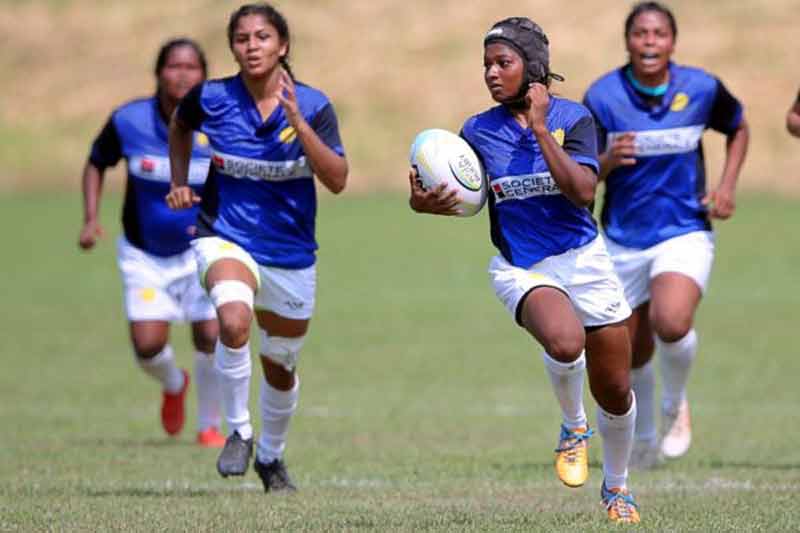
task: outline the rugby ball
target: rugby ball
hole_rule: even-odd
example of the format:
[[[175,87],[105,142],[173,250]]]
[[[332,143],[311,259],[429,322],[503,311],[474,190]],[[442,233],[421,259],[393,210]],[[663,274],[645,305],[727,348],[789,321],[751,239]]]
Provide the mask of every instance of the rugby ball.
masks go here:
[[[443,183],[447,183],[448,189],[456,189],[461,202],[458,207],[461,211],[460,216],[472,216],[479,212],[486,202],[487,190],[485,172],[476,154],[465,140],[452,132],[442,129],[428,129],[419,133],[413,141],[410,152],[410,163],[416,169],[418,176],[418,183],[423,190],[429,190]]]

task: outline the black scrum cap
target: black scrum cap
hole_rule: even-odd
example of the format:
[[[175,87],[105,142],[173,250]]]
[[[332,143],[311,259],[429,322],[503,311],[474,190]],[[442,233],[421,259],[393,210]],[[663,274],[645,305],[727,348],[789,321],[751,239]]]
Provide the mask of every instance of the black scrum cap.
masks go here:
[[[549,72],[549,41],[541,27],[531,20],[525,17],[512,17],[496,22],[487,33],[484,39],[484,47],[495,42],[501,42],[510,46],[519,54],[527,66],[522,87],[523,95],[530,83],[537,82],[547,85],[548,78],[563,81],[564,79],[561,75]]]

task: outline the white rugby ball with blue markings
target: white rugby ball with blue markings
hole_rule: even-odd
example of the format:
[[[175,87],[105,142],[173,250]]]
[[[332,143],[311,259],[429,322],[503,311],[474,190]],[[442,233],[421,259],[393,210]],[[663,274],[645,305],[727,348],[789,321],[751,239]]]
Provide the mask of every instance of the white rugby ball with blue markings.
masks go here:
[[[449,190],[456,189],[461,200],[458,207],[461,211],[460,216],[472,216],[479,212],[486,202],[487,190],[485,173],[482,165],[476,154],[465,140],[452,132],[442,129],[428,129],[419,133],[415,138],[410,151],[410,163],[417,171],[419,185],[425,190],[429,190],[443,183],[447,184]]]

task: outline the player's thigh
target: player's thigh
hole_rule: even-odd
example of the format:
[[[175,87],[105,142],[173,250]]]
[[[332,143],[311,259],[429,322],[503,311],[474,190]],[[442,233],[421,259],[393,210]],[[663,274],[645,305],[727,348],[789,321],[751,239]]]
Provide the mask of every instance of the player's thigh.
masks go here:
[[[285,269],[259,265],[260,289],[254,303],[256,318],[260,328],[269,336],[289,338],[303,337],[307,332],[315,305],[316,281],[316,266],[299,269]]]
[[[258,266],[246,250],[234,243],[218,237],[204,237],[192,241],[192,248],[196,258],[199,280],[202,287],[209,291],[219,282],[231,280],[240,281],[251,287],[254,293],[258,290],[259,282]]]
[[[249,338],[253,312],[252,308],[253,296],[258,290],[258,267],[250,255],[236,244],[217,237],[206,237],[192,241],[192,248],[195,254],[200,284],[206,288],[216,310],[219,323],[221,342],[227,346],[237,347],[245,344]]]
[[[628,332],[632,347],[632,368],[639,368],[648,362],[652,357],[655,347],[652,329],[649,318],[649,302],[645,302],[633,310],[631,315],[626,321]]]
[[[574,360],[583,348],[583,328],[567,293],[559,281],[556,273],[551,271],[546,260],[535,265],[529,269],[514,266],[499,255],[491,259],[488,270],[495,294],[518,325],[526,329],[554,359],[567,362]]]
[[[548,286],[539,286],[530,290],[521,302],[520,321],[527,331],[542,345],[546,352],[556,360],[568,362],[574,360],[583,350],[585,339],[583,326],[569,298],[562,290]]]
[[[708,283],[714,259],[715,241],[713,234],[708,231],[697,231],[675,237],[659,244],[651,269],[650,291],[651,295],[650,318],[653,328],[658,336],[666,341],[678,340],[688,332],[692,325],[694,314]]]
[[[216,341],[219,335],[219,324],[217,318],[217,312],[211,299],[200,284],[197,270],[196,269],[184,278],[179,286],[181,306],[185,317],[191,324],[191,332],[193,345],[199,352],[212,353],[215,348]]]
[[[650,271],[654,251],[650,249],[643,250],[623,247],[606,238],[606,245],[613,264],[614,270],[622,286],[626,301],[631,308],[636,308],[650,299],[649,288]]]
[[[308,267],[297,269],[288,269],[269,266],[258,265],[260,289],[255,299],[254,307],[257,312],[265,312],[263,316],[268,317],[273,316],[292,321],[308,322],[311,318],[315,309],[316,295],[316,266],[312,265]],[[281,328],[284,321],[276,320],[275,327]],[[271,335],[275,333],[268,331]]]
[[[664,272],[654,277],[651,281],[651,299],[649,307],[649,319],[653,329],[660,338],[667,342],[673,342],[680,339],[688,333],[692,326],[694,315],[702,296],[701,289],[693,279],[683,274],[675,272]]]

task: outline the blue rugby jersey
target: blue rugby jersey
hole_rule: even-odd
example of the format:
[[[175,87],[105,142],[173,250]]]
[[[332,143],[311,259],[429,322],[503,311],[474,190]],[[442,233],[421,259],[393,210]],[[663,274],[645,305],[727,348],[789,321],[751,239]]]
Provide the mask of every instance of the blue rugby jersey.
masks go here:
[[[597,236],[598,231],[589,209],[578,207],[562,194],[550,172],[532,130],[521,126],[504,106],[500,105],[472,117],[465,122],[461,134],[479,155],[485,167],[490,187],[489,202],[492,242],[507,261],[515,266],[527,268],[544,259],[587,244]],[[591,115],[582,105],[562,98],[551,96],[547,117],[547,127],[568,154],[577,162],[598,171],[595,129]]]
[[[126,239],[133,245],[153,255],[164,257],[179,254],[188,249],[196,225],[197,209],[173,211],[166,205],[165,198],[170,189],[170,167],[168,151],[168,129],[156,96],[134,100],[116,109],[92,145],[89,161],[101,171],[116,164],[123,157],[127,162],[127,181],[122,214],[123,231]],[[190,169],[189,183],[199,194],[208,174],[210,155],[205,136],[196,134]]]
[[[600,151],[604,151],[616,135],[626,132],[634,132],[636,136],[636,165],[621,166],[611,172],[606,179],[605,199],[601,219],[607,236],[623,246],[641,249],[648,248],[670,238],[694,231],[711,229],[706,210],[701,201],[706,191],[705,167],[701,137],[707,127],[728,135],[736,131],[743,117],[743,108],[718,79],[700,69],[670,63],[670,79],[667,91],[656,106],[634,88],[627,78],[623,67],[606,74],[590,86],[583,101],[594,115],[598,128]]]
[[[312,170],[301,145],[280,104],[265,121],[238,74],[232,77],[208,81],[196,87],[184,98],[178,109],[178,117],[189,126],[205,133],[209,138],[212,149],[212,165],[203,195],[198,222],[198,236],[217,235],[242,247],[261,265],[290,269],[305,268],[315,263],[317,245],[315,237],[316,193]],[[297,81],[296,94],[301,113],[323,142],[338,154],[344,156],[336,117],[331,103],[321,91]]]

